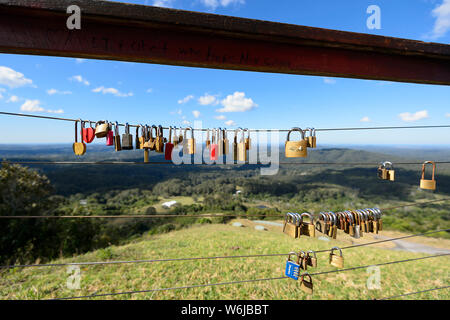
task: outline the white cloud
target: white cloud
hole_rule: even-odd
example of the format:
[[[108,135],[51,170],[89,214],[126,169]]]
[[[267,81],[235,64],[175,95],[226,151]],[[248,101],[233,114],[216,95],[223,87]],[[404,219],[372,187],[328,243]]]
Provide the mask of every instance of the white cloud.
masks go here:
[[[82,83],[87,86],[91,85],[90,84],[90,82],[85,79],[80,75],[75,75],[77,76],[72,76],[72,77],[68,79],[71,81],[76,81],[80,83]]]
[[[47,94],[50,95],[58,94],[65,95],[72,94],[72,92],[70,91],[60,91],[56,89],[52,89],[54,88],[47,90]]]
[[[0,99],[3,99],[3,96],[0,92]]]
[[[31,79],[27,79],[23,74],[12,69],[4,66],[0,66],[0,84],[8,86],[11,88],[14,88],[23,86],[28,85],[32,85],[32,81]]]
[[[235,5],[238,4],[245,4],[245,0],[201,0],[202,3],[206,6],[212,9],[215,9],[220,6],[226,7],[230,5],[231,4]]]
[[[198,100],[199,104],[203,105],[207,105],[218,104],[218,100],[217,100],[216,96],[212,95],[206,93],[206,94],[199,98]]]
[[[445,117],[450,117],[450,113],[446,113]]]
[[[173,5],[174,0],[154,0],[153,2],[153,6],[164,7],[172,7]]]
[[[334,79],[325,77],[324,79],[323,77],[323,82],[326,84],[335,84],[337,81]]]
[[[154,91],[152,90],[154,89],[150,88],[146,90],[147,93],[151,93]]]
[[[190,125],[192,123],[188,122],[190,121],[184,120],[183,119],[182,124],[186,125]]]
[[[26,100],[24,104],[22,105],[20,109],[21,111],[30,112],[43,112],[46,110],[40,106],[41,102],[38,100]]]
[[[198,117],[202,114],[197,110],[193,110],[195,111],[192,111],[192,115],[193,114],[195,118],[200,118]]]
[[[234,94],[233,95],[229,95],[224,99],[220,102],[224,107],[225,108],[218,109],[215,111],[220,112],[243,112],[251,110],[257,107],[258,105],[250,98],[246,98],[244,92],[234,92]]]
[[[188,102],[195,97],[193,95],[189,95],[187,96],[182,99],[178,100],[178,104],[184,104]]]
[[[427,118],[429,117],[427,109],[413,113],[406,112],[398,115],[402,121],[408,122],[412,122]]]
[[[369,117],[367,116],[366,116],[362,118],[361,117],[360,122],[370,122],[371,121]]]
[[[19,97],[14,95],[12,96],[5,102],[10,103],[15,103],[19,101]]]
[[[47,110],[45,111],[49,113],[60,114],[64,113],[64,110],[60,109],[56,110]]]
[[[41,102],[38,100],[31,100],[27,99],[22,105],[20,109],[21,111],[28,112],[44,112],[58,114],[64,113],[65,112],[61,109],[55,110],[47,110],[42,107],[41,106]]]
[[[427,35],[426,38],[437,39],[444,36],[450,29],[450,0],[443,0],[443,2],[432,11],[432,16],[436,18],[436,20],[431,34]]]
[[[127,93],[122,93],[118,90],[114,88],[106,88],[103,86],[102,86],[92,90],[92,92],[97,93],[107,94],[111,94],[118,97],[129,97],[135,95],[131,92]]]
[[[86,60],[87,59],[77,58],[75,59],[77,64],[80,64],[85,62]]]
[[[213,117],[218,120],[225,120],[226,118],[227,117],[223,115],[220,115]]]
[[[235,121],[231,120],[229,120],[224,123],[228,126],[236,126],[236,125]]]

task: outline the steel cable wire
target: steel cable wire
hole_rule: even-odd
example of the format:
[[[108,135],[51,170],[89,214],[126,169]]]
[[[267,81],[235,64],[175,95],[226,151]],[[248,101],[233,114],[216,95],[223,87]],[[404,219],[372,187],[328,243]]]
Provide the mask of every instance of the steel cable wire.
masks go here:
[[[130,294],[154,292],[195,288],[215,286],[238,284],[244,283],[265,281],[269,281],[285,279],[290,279],[283,275],[282,277],[277,277],[254,279],[233,281],[227,282],[218,283],[214,283],[176,287],[162,288],[145,290],[111,293],[97,294],[81,296],[71,297],[65,297],[61,298],[51,299],[49,300],[65,300],[78,299],[98,297],[113,296]],[[350,271],[376,266],[381,266],[407,262],[420,260],[433,258],[450,255],[450,254],[439,254],[441,255],[436,255],[410,259],[401,260],[369,265],[334,270],[314,273],[308,273],[312,276],[334,273]]]
[[[42,264],[15,265],[7,266],[0,266],[0,269],[24,268],[33,267],[54,267],[76,265],[80,266],[85,265],[107,265],[120,264],[143,263],[166,262],[188,261],[203,260],[231,259],[244,258],[268,257],[283,256],[287,256],[289,253],[277,253],[273,254],[265,254],[245,255],[223,256],[196,257],[178,258],[153,259],[143,260],[114,261],[83,262],[64,263]],[[448,232],[450,229],[443,229],[405,236],[360,244],[352,245],[339,248],[343,250],[358,247],[365,246],[408,238],[441,232]],[[326,250],[320,250],[314,252],[316,253],[330,252],[331,248]]]

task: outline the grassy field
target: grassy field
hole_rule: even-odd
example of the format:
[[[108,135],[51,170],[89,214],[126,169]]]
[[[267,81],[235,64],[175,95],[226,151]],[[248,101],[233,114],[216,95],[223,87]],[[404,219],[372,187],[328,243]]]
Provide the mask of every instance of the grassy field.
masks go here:
[[[67,290],[66,283],[68,275],[66,267],[51,267],[16,269],[2,272],[0,279],[0,299],[43,299],[174,287],[283,276],[287,256],[166,262],[112,265],[81,266],[81,290]],[[369,275],[365,268],[355,271],[335,273],[313,276],[314,295],[307,295],[301,290],[297,281],[286,279],[238,284],[101,297],[97,299],[297,299],[372,299],[448,285],[450,267],[449,256],[381,266],[381,290],[368,290],[366,285]],[[70,262],[116,260],[129,260],[234,255],[283,253],[289,251],[330,249],[334,245],[342,246],[374,240],[372,235],[357,240],[341,234],[337,240],[325,241],[304,237],[300,239],[292,239],[282,233],[279,227],[266,226],[268,231],[258,231],[253,228],[254,222],[239,220],[247,226],[239,228],[228,225],[196,225],[190,228],[161,235],[145,235],[132,243],[122,246],[114,246],[69,259],[58,260],[53,262]],[[389,250],[391,242],[378,245],[344,250],[345,267],[361,266],[428,255]],[[402,299],[450,299],[450,290],[442,290],[406,297]],[[328,253],[322,253],[318,255],[318,267],[308,269],[311,273],[337,269],[328,264]],[[429,245],[438,242],[448,249],[450,241],[416,238],[417,243],[422,240]],[[393,236],[388,232],[381,232],[386,236]],[[403,235],[396,231],[395,236]]]

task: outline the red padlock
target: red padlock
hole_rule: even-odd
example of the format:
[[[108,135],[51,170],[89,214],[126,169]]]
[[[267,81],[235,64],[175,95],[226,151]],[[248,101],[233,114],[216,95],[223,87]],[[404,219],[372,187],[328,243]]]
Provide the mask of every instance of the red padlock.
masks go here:
[[[114,145],[114,133],[112,129],[112,127],[110,123],[108,123],[108,132],[106,138],[106,144],[107,146],[111,146]]]
[[[82,137],[84,142],[86,143],[90,143],[94,140],[95,136],[95,132],[94,128],[92,128],[90,120],[89,122],[90,126],[89,128],[85,128],[84,126],[85,124],[80,118],[80,121],[82,129]]]
[[[219,149],[218,140],[217,142],[218,137],[215,135],[218,134],[214,128],[212,131],[212,140],[210,146],[210,160],[218,160]]]
[[[172,142],[172,128],[170,125],[169,130],[169,137],[168,141],[165,145],[165,160],[172,160],[172,151],[174,147],[174,145]]]

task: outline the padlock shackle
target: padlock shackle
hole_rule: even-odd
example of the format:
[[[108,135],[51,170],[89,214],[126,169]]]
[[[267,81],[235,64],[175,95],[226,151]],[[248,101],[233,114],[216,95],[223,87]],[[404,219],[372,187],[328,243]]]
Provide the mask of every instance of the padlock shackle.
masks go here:
[[[394,168],[392,162],[386,161],[382,163],[382,164],[385,169],[392,170]],[[389,166],[389,169],[386,167]]]
[[[287,141],[290,141],[290,135],[292,131],[297,131],[301,133],[302,139],[303,141],[305,136],[305,135],[303,130],[301,128],[297,127],[294,127],[290,129],[287,135]]]
[[[306,212],[305,212],[300,215],[301,219],[301,223],[303,224],[303,218],[304,216],[308,216],[310,220],[311,221],[307,224],[314,224],[314,220],[312,215],[310,213]]]
[[[312,283],[312,278],[310,274],[306,272],[302,274],[301,277],[301,282],[305,281],[304,280],[304,277],[309,277],[309,282]]]
[[[421,179],[424,180],[425,180],[425,168],[427,164],[432,164],[432,176],[431,180],[436,180],[434,179],[435,173],[436,165],[434,161],[425,161],[422,165],[422,175]]]
[[[339,250],[341,258],[343,255],[342,254],[342,250],[338,247],[333,247],[331,250],[330,255],[333,255],[334,250]]]
[[[292,256],[290,255],[296,255],[299,259],[299,256],[297,252],[293,252],[293,251],[289,253],[288,256],[288,260],[286,261],[292,261],[290,257]]]
[[[334,212],[330,211],[326,212],[329,214],[330,218],[330,220],[333,224],[334,225],[338,224],[337,223],[337,216]]]
[[[326,214],[324,212],[320,212],[319,215],[319,221],[321,216],[322,217],[323,217],[324,222],[328,222],[328,218]]]
[[[116,121],[114,125],[115,126],[114,128],[114,132],[117,137],[120,137],[119,129],[119,125],[117,121]]]
[[[193,139],[193,133],[194,129],[191,127],[186,127],[184,131],[184,138],[186,138],[187,131],[190,130],[191,132],[191,139]]]
[[[309,250],[307,253],[307,257],[309,257],[309,253],[313,253],[315,259],[316,257],[316,252],[312,250]]]

